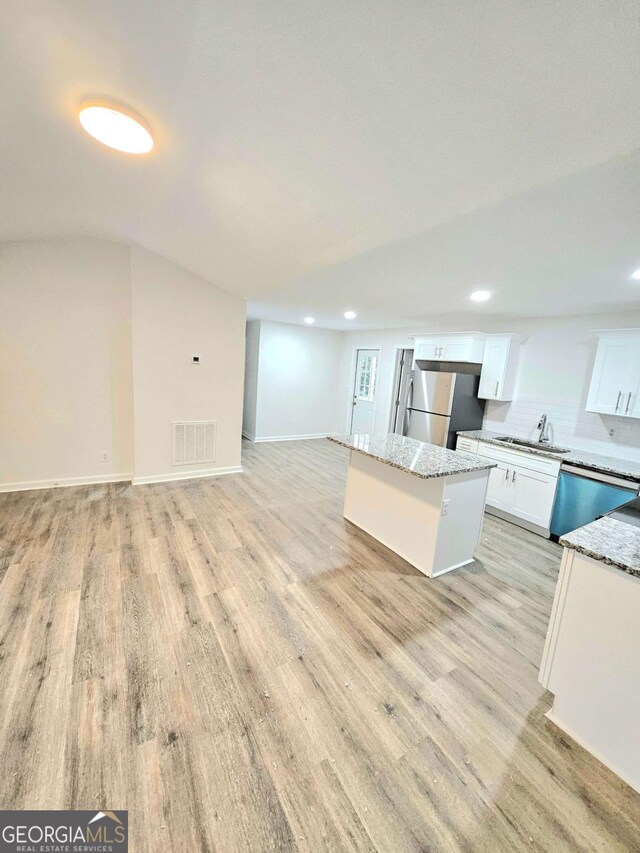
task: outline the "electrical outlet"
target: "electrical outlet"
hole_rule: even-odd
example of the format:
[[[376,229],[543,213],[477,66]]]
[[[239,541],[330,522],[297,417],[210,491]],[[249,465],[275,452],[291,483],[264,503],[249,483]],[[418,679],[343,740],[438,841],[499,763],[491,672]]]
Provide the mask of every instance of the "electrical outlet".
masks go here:
[[[615,428],[613,427],[612,426],[609,430],[609,435],[610,437],[614,437],[615,433]]]
[[[101,456],[102,463],[103,462],[108,462],[109,460],[109,455],[108,451],[102,451]]]
[[[444,517],[448,515],[448,514],[450,499],[444,499],[442,503],[442,510],[441,514],[443,518]]]

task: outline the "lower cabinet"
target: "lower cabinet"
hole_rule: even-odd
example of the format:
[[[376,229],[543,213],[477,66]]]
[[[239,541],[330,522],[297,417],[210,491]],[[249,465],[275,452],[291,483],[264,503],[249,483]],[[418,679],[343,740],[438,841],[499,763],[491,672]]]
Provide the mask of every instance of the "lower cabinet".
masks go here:
[[[497,446],[480,442],[477,456],[497,465],[490,473],[486,504],[488,512],[495,509],[499,515],[505,514],[508,518],[548,537],[558,479],[560,462],[553,459],[503,449]]]
[[[456,449],[465,452],[475,455],[477,454],[479,444],[478,440],[463,436],[458,436],[457,438]]]
[[[512,491],[509,484],[510,472],[505,463],[498,463],[496,468],[491,468],[488,487],[486,503],[491,506],[508,511],[512,504]],[[488,457],[484,457],[489,462],[496,462]],[[482,453],[478,455],[483,458]]]
[[[525,469],[514,469],[512,487],[514,496],[511,512],[521,518],[541,527],[548,529],[550,525],[555,497],[558,477]]]

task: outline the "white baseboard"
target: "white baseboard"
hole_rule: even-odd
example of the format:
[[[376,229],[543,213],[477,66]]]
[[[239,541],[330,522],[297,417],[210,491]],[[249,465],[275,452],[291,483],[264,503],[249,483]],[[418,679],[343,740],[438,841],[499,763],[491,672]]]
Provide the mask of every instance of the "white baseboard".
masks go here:
[[[53,488],[60,488],[84,485],[95,485],[119,482],[132,482],[132,473],[120,473],[122,474],[98,475],[83,477],[43,480],[0,484],[0,493],[31,490],[37,490]]]
[[[148,484],[203,478],[207,478],[229,474],[238,473],[242,473],[242,468],[239,466],[232,467],[205,469],[196,471],[182,472],[174,472],[167,474],[155,475],[144,477],[134,477],[132,482],[134,486]]]
[[[308,440],[326,438],[329,433],[325,432],[326,433],[313,434],[291,435],[259,437],[252,437],[251,440],[257,443],[262,442],[292,441],[303,440]]]
[[[242,436],[247,439],[253,442],[254,441],[256,440],[254,435],[244,430],[242,430]]]
[[[640,793],[640,786],[637,778],[633,779],[623,772],[605,756],[603,756],[599,750],[595,749],[586,741],[575,733],[559,719],[554,716],[552,707],[545,715],[551,722],[568,735],[582,747],[637,792]]]

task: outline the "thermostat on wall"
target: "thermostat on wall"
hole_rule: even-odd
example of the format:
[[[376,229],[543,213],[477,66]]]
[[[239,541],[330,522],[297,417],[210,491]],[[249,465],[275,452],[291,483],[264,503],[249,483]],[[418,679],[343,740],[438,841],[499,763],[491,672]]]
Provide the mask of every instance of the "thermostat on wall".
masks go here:
[[[192,363],[195,364],[200,364],[200,356],[198,355],[192,355]]]

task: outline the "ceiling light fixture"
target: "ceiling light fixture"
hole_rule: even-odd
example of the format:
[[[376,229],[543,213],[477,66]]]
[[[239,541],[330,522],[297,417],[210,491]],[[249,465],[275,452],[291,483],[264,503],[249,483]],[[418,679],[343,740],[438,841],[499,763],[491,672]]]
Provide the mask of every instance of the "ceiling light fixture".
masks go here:
[[[487,300],[491,297],[491,292],[484,290],[479,290],[472,293],[470,297],[472,301],[479,302],[483,302]]]
[[[310,325],[314,323],[315,321],[313,317],[308,316],[304,318],[304,323]]]
[[[631,274],[631,278],[637,281],[640,281],[640,268],[638,268]]]
[[[150,132],[143,119],[128,109],[118,105],[99,102],[83,103],[79,113],[79,121],[87,133],[97,140],[105,145],[120,151],[133,154],[143,154],[149,152],[153,147],[154,143]]]
[[[351,320],[356,318],[356,312],[352,311],[348,311],[344,312],[344,318],[348,320]]]

